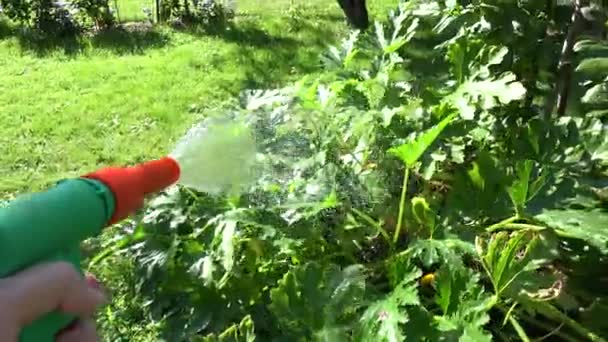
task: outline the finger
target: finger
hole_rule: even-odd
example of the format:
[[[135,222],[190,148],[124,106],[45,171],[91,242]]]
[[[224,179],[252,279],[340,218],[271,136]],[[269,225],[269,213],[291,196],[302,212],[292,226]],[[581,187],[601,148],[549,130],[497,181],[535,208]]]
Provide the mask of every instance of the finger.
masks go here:
[[[103,288],[98,280],[95,276],[91,274],[87,274],[85,277],[88,286],[94,289],[102,292],[105,293],[105,288]]]
[[[59,310],[85,317],[92,316],[97,308],[105,302],[105,298],[102,292],[88,285],[87,280],[83,278],[71,264],[62,262],[56,262],[37,265],[27,269],[10,278],[0,279],[0,288],[2,295],[6,295],[5,303],[9,303],[15,322],[21,326],[27,325],[39,317],[54,310]]]
[[[88,319],[78,321],[73,327],[57,336],[56,341],[59,342],[96,342],[100,341],[100,340],[97,334],[95,325],[93,320]]]
[[[90,288],[97,290],[97,291],[102,293],[104,297],[104,303],[107,303],[111,301],[111,294],[109,293],[107,288],[101,284],[97,278],[93,275],[89,274],[87,274],[85,278],[87,283]]]

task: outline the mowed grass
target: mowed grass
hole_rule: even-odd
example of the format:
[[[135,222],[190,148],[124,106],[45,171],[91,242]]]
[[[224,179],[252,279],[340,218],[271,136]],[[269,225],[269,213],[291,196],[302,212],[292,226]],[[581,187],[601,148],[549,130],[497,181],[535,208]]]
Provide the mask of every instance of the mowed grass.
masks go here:
[[[288,15],[289,1],[259,0],[240,5],[235,28],[215,35],[192,31],[179,31],[164,26],[151,29],[117,30],[77,40],[43,41],[32,40],[6,21],[0,23],[0,198],[7,198],[19,192],[38,190],[62,178],[76,176],[107,165],[126,164],[161,156],[169,151],[176,139],[209,110],[220,108],[224,102],[235,98],[242,89],[274,87],[306,74],[318,71],[320,67],[318,55],[326,48],[326,44],[335,42],[347,28],[336,1],[318,0],[305,2],[296,21]],[[123,22],[125,18],[144,19],[140,1],[119,0],[119,13]],[[370,4],[373,15],[383,19],[387,8],[397,1],[382,0]]]

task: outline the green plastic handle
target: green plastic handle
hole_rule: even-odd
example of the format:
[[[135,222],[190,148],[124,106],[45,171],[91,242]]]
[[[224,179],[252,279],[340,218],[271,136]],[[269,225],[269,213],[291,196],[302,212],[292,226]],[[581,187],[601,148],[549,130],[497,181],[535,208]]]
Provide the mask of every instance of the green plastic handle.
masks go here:
[[[80,242],[90,237],[97,236],[113,214],[115,204],[113,194],[99,181],[82,178],[63,180],[47,191],[23,196],[10,203],[7,207],[0,209],[0,278],[10,276],[23,269],[42,262],[57,261],[65,261],[70,263],[83,275],[80,265]],[[71,323],[75,317],[59,312],[51,312],[28,325],[21,332],[19,342],[54,342],[56,334]]]

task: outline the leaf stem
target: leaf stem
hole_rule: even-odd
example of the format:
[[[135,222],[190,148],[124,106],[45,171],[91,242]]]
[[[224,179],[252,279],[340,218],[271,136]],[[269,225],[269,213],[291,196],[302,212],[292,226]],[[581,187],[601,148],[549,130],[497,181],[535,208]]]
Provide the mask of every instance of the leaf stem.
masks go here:
[[[576,332],[594,342],[606,342],[606,340],[601,337],[590,331],[574,320],[556,308],[552,305],[546,302],[539,301],[535,303],[543,308],[549,315],[559,319],[562,322]]]
[[[520,319],[539,328],[544,329],[551,332],[553,335],[557,335],[558,336],[564,340],[570,342],[577,342],[577,339],[574,338],[564,332],[555,329],[555,328],[544,322],[540,321],[528,316],[522,315]]]
[[[200,198],[191,188],[187,187],[183,187],[180,189],[183,189],[191,196],[197,201],[200,201]]]
[[[504,318],[502,326],[506,325],[508,318],[512,316],[511,315],[513,311],[518,304],[518,302],[514,302],[513,304],[505,314],[505,320]]]
[[[403,217],[405,213],[405,201],[407,193],[407,188],[409,181],[409,173],[410,171],[408,166],[405,167],[403,182],[401,195],[399,207],[399,212],[398,219],[393,240],[393,244],[397,244],[400,234],[403,221]]]
[[[486,228],[486,232],[491,233],[500,230],[510,230],[514,231],[523,230],[529,230],[533,231],[538,232],[549,229],[551,228],[533,224],[513,223],[506,223],[500,222]],[[579,237],[568,232],[563,230],[551,229],[555,234],[562,238],[578,239]]]
[[[493,224],[486,228],[486,231],[491,232],[495,230],[497,228],[495,227],[500,227],[506,224],[512,223],[517,220],[518,220],[518,217],[516,216],[512,216],[497,223]]]
[[[555,334],[557,334],[564,324],[565,323],[561,323],[561,324],[551,331],[541,337],[537,339],[537,342],[544,340]]]
[[[570,342],[576,342],[577,340],[564,332],[557,330],[553,327],[546,323],[538,320],[534,318],[527,315],[518,315],[518,319],[525,321],[526,323],[534,325],[539,328],[543,329],[552,333],[552,334],[560,336],[564,340]],[[498,305],[497,308],[505,314],[509,311],[502,305]]]
[[[371,217],[355,208],[351,208],[351,211],[357,215],[362,219],[375,228],[385,239],[390,245],[392,242],[389,235],[385,229],[371,218]]]
[[[523,342],[530,342],[530,339],[523,328],[515,318],[513,315],[509,315],[508,318],[509,321],[517,333],[520,338]]]
[[[537,225],[518,223],[506,223],[504,224],[499,224],[493,225],[487,228],[486,229],[487,232],[493,232],[499,230],[524,230],[541,231],[546,229],[546,227],[539,226]]]

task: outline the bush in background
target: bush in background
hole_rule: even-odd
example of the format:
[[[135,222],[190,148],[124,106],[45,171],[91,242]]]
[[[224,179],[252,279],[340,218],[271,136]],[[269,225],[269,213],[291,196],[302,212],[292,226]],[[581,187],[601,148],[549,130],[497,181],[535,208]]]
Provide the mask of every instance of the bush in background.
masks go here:
[[[0,0],[0,4],[3,14],[7,15],[9,19],[13,20],[23,25],[28,26],[41,33],[48,35],[57,36],[74,35],[79,33],[88,28],[93,27],[100,29],[106,28],[114,24],[114,19],[107,0],[85,0],[65,1],[61,0],[57,1],[49,0]]]
[[[235,12],[234,6],[227,2],[214,0],[185,0],[181,2],[178,0],[170,0],[157,3],[160,8],[160,21],[171,21],[176,22],[182,25],[197,25],[201,26],[207,30],[216,30],[225,28],[230,21],[234,18]]]

